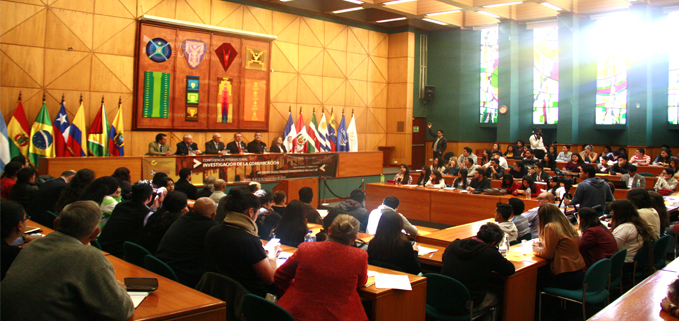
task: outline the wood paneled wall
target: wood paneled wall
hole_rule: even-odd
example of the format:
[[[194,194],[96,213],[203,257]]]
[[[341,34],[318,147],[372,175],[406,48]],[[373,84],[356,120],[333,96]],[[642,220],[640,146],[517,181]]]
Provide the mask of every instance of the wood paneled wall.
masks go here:
[[[134,47],[137,25],[136,18],[144,14],[275,35],[279,38],[272,44],[270,130],[262,135],[267,144],[276,136],[282,135],[290,106],[296,123],[302,106],[305,123],[309,124],[314,107],[319,121],[324,107],[329,121],[331,108],[339,125],[344,108],[347,126],[354,110],[360,150],[377,150],[377,146],[396,145],[395,160],[402,162],[410,159],[410,126],[406,124],[406,131],[396,134],[396,119],[411,122],[414,55],[414,35],[410,33],[391,35],[345,25],[218,0],[0,0],[0,47],[0,110],[8,122],[15,109],[17,95],[21,91],[28,120],[31,124],[39,110],[43,93],[47,94],[47,105],[52,118],[58,112],[61,95],[65,94],[67,110],[71,121],[77,111],[79,94],[83,94],[87,126],[91,124],[104,95],[109,122],[116,116],[118,98],[122,96],[126,134],[126,155],[143,155],[157,132],[131,131],[133,97]],[[193,137],[200,147],[213,133],[192,132]],[[186,132],[167,130],[173,147]],[[232,141],[232,133],[222,132],[222,141]],[[254,133],[244,133],[246,139],[252,139]],[[394,108],[398,113],[386,112]]]

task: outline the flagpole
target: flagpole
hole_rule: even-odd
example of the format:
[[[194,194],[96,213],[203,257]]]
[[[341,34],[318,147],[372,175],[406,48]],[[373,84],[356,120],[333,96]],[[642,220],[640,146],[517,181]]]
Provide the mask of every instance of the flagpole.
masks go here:
[[[20,90],[18,97],[18,102],[21,102],[22,100],[22,93]]]
[[[83,94],[81,93],[80,95],[79,104],[82,104],[83,100]]]
[[[62,95],[61,104],[64,104],[65,100],[65,96],[62,92]]]

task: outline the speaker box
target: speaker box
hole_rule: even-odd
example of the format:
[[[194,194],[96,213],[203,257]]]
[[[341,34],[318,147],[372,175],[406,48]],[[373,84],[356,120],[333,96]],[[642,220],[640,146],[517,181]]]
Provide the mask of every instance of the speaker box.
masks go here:
[[[433,100],[435,97],[435,86],[425,86],[425,93],[424,98],[427,100]]]

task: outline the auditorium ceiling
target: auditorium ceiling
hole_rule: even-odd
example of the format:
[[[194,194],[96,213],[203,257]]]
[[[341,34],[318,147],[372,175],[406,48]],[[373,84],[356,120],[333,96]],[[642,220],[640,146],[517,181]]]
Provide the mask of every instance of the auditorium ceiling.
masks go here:
[[[411,27],[426,30],[434,30],[452,28],[471,28],[494,24],[501,19],[507,19],[524,22],[554,20],[560,12],[570,12],[581,15],[591,15],[624,10],[636,3],[644,3],[665,10],[678,10],[679,0],[526,0],[522,1],[508,0],[250,0],[254,2],[258,2],[340,19],[390,28]]]

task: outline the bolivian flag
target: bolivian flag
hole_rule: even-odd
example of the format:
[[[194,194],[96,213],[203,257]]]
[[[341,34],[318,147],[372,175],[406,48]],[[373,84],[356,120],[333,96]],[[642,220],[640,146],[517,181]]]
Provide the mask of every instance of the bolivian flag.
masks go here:
[[[29,128],[23,106],[21,100],[19,100],[18,105],[7,127],[8,138],[10,142],[10,157],[12,158],[21,155],[28,156],[29,138]]]
[[[96,116],[90,128],[90,132],[88,136],[87,144],[90,155],[95,156],[109,156],[107,144],[108,142],[108,138],[109,124],[106,115],[105,107],[104,107],[103,101],[101,107]]]
[[[43,105],[32,126],[31,131],[29,149],[29,158],[32,164],[36,167],[38,166],[38,159],[41,157],[55,157],[54,144],[54,134],[50,116],[47,110],[45,101],[43,101]]]

